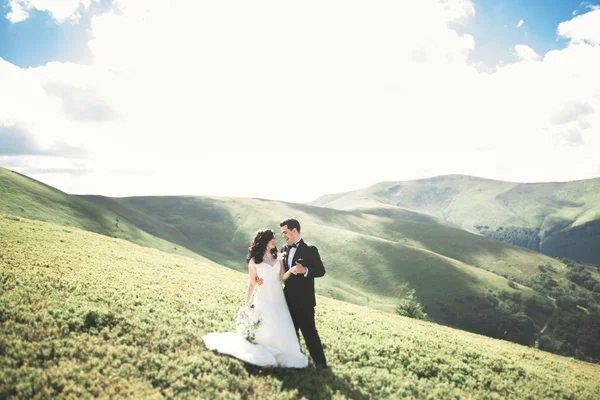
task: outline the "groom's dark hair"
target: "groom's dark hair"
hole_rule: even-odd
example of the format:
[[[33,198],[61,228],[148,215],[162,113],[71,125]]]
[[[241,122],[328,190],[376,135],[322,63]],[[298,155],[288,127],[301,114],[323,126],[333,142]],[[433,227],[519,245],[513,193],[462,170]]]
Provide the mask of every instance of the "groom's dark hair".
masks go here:
[[[298,220],[291,218],[289,218],[284,220],[278,225],[281,227],[286,226],[290,230],[296,229],[299,234],[301,229],[301,228]]]

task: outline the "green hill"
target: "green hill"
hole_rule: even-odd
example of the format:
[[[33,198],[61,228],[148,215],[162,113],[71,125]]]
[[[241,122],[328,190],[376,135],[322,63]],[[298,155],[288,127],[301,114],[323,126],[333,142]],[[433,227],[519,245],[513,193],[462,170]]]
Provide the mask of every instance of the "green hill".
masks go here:
[[[357,212],[348,212],[267,200],[195,197],[148,197],[113,199],[87,195],[87,200],[118,214],[135,226],[143,226],[148,232],[207,256],[214,261],[238,270],[245,270],[244,258],[251,238],[257,227],[265,226],[277,230],[279,221],[287,216],[294,216],[302,222],[305,238],[310,242],[317,243],[327,269],[326,277],[320,279],[319,294],[392,312],[398,300],[398,287],[406,281],[415,290],[419,300],[435,320],[445,323],[445,313],[439,308],[443,305],[452,307],[458,312],[464,312],[463,298],[507,291],[521,293],[524,301],[536,294],[527,288],[511,289],[506,278],[498,275],[525,277],[536,273],[538,265],[547,263],[560,269],[560,263],[537,253],[502,243],[447,226],[421,222],[401,221],[388,217]],[[549,315],[539,315],[538,323],[543,324]]]
[[[596,357],[596,350],[584,342],[578,343],[580,334],[594,332],[593,322],[580,324],[583,315],[568,315],[581,327],[581,333],[561,329],[566,323],[553,305],[558,298],[560,304],[577,305],[593,311],[600,302],[591,291],[598,275],[593,269],[587,277],[576,271],[572,278],[587,288],[572,289],[568,274],[572,272],[565,264],[536,252],[457,229],[450,224],[420,213],[383,207],[349,211],[257,199],[216,198],[187,196],[112,198],[97,196],[71,196],[9,171],[1,169],[3,195],[0,211],[84,229],[177,254],[205,257],[219,264],[241,271],[246,271],[244,260],[251,237],[258,228],[269,227],[278,231],[278,221],[292,215],[302,221],[304,239],[318,245],[327,270],[325,277],[319,279],[317,294],[392,313],[407,294],[407,289],[415,290],[416,300],[433,321],[490,336],[532,345],[545,325],[545,335],[558,341],[546,343],[544,348],[559,353],[588,359]]]
[[[328,271],[319,289],[323,295],[392,312],[398,300],[398,286],[406,281],[415,290],[418,298],[433,318],[445,322],[439,304],[453,305],[460,312],[463,307],[456,297],[478,296],[489,292],[512,291],[502,274],[509,278],[514,274],[520,276],[534,274],[539,264],[556,262],[533,252],[510,246],[440,224],[433,218],[413,212],[404,212],[402,221],[395,216],[385,216],[359,212],[348,212],[266,200],[198,197],[139,197],[116,199],[98,196],[71,196],[7,170],[0,169],[2,179],[0,183],[6,194],[0,204],[0,211],[84,229],[172,252],[183,252],[187,249],[237,270],[245,270],[244,260],[251,237],[256,230],[265,226],[277,230],[280,219],[292,215],[300,219],[306,239],[318,245]],[[528,288],[520,288],[526,298],[534,295]],[[536,320],[541,325],[548,316],[543,314]],[[115,226],[118,217],[119,231]]]
[[[243,304],[247,275],[220,266],[202,258],[193,259],[138,246],[129,242],[68,227],[0,214],[0,398],[112,397],[157,398],[355,398],[530,398],[534,399],[563,398],[594,399],[600,397],[600,367],[518,345],[325,298],[318,297],[317,322],[330,366],[330,370],[261,370],[247,366],[237,360],[207,351],[200,338],[210,331],[233,331],[235,311]]]
[[[70,195],[13,171],[0,167],[0,212],[21,216],[27,218],[50,222],[60,225],[71,226],[113,237],[117,237],[128,240],[144,246],[156,248],[163,251],[172,252],[192,257],[198,256],[197,254],[184,248],[175,249],[173,244],[154,236],[122,219],[116,214],[102,207],[97,206],[77,196]]]
[[[562,256],[600,265],[600,178],[561,183],[518,183],[498,181],[459,175],[449,175],[404,182],[384,182],[356,191],[323,196],[309,204],[344,210],[352,210],[369,208],[394,207],[425,213],[457,225],[468,231],[481,233],[507,242],[524,246],[554,256]]]

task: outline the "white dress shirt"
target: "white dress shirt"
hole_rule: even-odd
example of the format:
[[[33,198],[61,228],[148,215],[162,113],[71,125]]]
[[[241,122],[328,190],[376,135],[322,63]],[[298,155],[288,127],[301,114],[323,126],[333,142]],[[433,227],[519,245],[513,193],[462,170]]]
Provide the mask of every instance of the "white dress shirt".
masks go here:
[[[293,258],[296,252],[298,243],[303,239],[301,237],[299,240],[295,242],[296,247],[293,247],[288,250],[288,269],[292,267]],[[308,268],[304,267],[306,268],[306,272],[304,273],[304,277],[307,277],[308,272]]]

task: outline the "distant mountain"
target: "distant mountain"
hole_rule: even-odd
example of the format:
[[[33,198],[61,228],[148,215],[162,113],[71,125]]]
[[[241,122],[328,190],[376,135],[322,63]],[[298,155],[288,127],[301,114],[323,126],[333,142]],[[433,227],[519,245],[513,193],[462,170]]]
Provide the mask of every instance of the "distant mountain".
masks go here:
[[[411,181],[397,182],[382,182],[361,190],[343,193],[325,195],[308,204],[342,210],[357,210],[386,208],[424,213],[456,225],[468,231],[481,234],[510,243],[533,249],[552,256],[561,256],[589,263],[600,264],[600,178],[560,183],[517,183],[491,180],[461,175],[449,175]]]

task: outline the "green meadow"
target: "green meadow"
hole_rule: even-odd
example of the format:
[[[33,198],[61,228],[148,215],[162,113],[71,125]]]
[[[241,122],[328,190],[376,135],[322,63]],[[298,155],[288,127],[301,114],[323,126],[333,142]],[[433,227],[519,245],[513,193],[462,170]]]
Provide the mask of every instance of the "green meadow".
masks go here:
[[[102,397],[165,398],[277,398],[286,399],[353,398],[494,399],[527,398],[594,399],[600,397],[600,367],[505,341],[488,338],[428,322],[412,320],[374,309],[319,296],[316,318],[330,366],[329,370],[258,369],[206,350],[201,340],[202,335],[214,331],[233,331],[236,310],[243,305],[247,275],[201,257],[187,257],[67,226],[0,214],[0,398],[79,398]]]
[[[251,237],[260,227],[269,227],[277,232],[279,220],[293,215],[302,222],[304,238],[318,245],[328,273],[320,282],[317,293],[333,298],[392,312],[399,300],[399,287],[405,283],[416,291],[416,296],[436,322],[447,323],[440,305],[452,305],[454,312],[464,312],[466,298],[505,291],[521,293],[523,301],[536,294],[524,286],[517,289],[508,286],[508,280],[524,278],[535,274],[539,264],[552,264],[560,271],[561,263],[538,253],[469,233],[423,214],[409,212],[391,215],[375,215],[358,211],[352,212],[267,200],[188,196],[113,198],[98,196],[75,196],[64,193],[6,169],[0,168],[0,187],[4,191],[0,201],[0,212],[76,227],[176,254],[205,257],[219,264],[238,270],[245,270],[244,260]],[[534,317],[540,329],[549,316],[548,312],[540,311]]]
[[[218,263],[239,270],[245,268],[243,261],[251,238],[257,227],[269,227],[278,232],[278,221],[287,216],[294,216],[302,222],[303,234],[307,240],[318,245],[328,273],[321,281],[318,293],[334,298],[389,311],[393,310],[398,300],[398,286],[405,281],[415,290],[418,297],[433,317],[443,321],[443,316],[439,311],[439,304],[454,303],[458,310],[462,305],[455,302],[456,297],[477,296],[488,292],[513,291],[507,284],[509,275],[527,276],[537,271],[537,265],[547,263],[560,267],[557,261],[537,253],[476,235],[451,227],[423,222],[401,221],[388,217],[320,208],[267,200],[195,197],[148,197],[116,199],[87,196],[90,202],[124,216],[134,225],[173,243],[177,243],[209,258]],[[535,294],[526,287],[518,289],[526,298]],[[505,273],[505,278],[497,273]]]
[[[124,220],[114,213],[101,207],[95,205],[77,196],[70,195],[13,171],[0,167],[0,212],[21,216],[27,218],[50,222],[60,225],[71,226],[113,237],[119,237],[144,246],[156,248],[168,252],[176,251],[180,254],[196,258],[197,254],[184,248],[175,250],[173,244],[150,234]]]
[[[327,270],[325,277],[319,279],[316,292],[323,296],[391,313],[414,291],[414,299],[433,322],[531,346],[542,340],[540,348],[556,353],[591,361],[600,358],[600,352],[588,338],[600,332],[596,322],[600,297],[593,290],[600,277],[596,269],[587,267],[589,276],[568,267],[566,263],[531,250],[468,232],[447,221],[421,213],[388,206],[350,211],[258,199],[186,196],[111,198],[99,196],[78,196],[70,195],[14,172],[0,168],[0,212],[98,233],[169,253],[205,260],[243,272],[246,268],[244,261],[251,236],[262,226],[278,231],[279,220],[292,215],[302,221],[304,239],[318,245]]]

